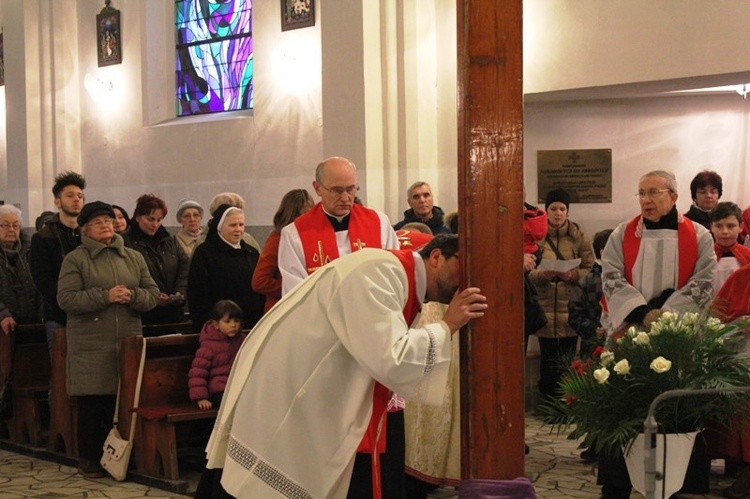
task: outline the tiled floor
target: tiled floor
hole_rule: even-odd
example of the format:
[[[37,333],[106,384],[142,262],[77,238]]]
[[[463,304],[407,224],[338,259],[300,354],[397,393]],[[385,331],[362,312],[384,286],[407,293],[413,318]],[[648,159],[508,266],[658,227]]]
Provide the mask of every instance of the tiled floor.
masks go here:
[[[191,497],[144,486],[128,481],[119,483],[109,478],[99,479],[82,479],[75,468],[0,450],[0,499],[35,497],[49,499],[68,497],[131,499],[147,497],[178,498]],[[566,498],[598,498],[600,490],[595,484],[595,466],[581,461],[576,443],[551,433],[549,427],[542,426],[539,421],[530,416],[526,423],[526,441],[531,449],[526,462],[526,475],[533,482],[539,498],[559,499]],[[685,498],[720,498],[722,489],[730,484],[731,480],[725,479],[718,466],[712,474],[711,485],[712,493],[704,496],[681,496]],[[458,497],[454,490],[442,489],[435,492],[431,497],[443,499]],[[190,490],[194,489],[196,480],[192,479]],[[641,494],[633,493],[632,498],[641,498]]]

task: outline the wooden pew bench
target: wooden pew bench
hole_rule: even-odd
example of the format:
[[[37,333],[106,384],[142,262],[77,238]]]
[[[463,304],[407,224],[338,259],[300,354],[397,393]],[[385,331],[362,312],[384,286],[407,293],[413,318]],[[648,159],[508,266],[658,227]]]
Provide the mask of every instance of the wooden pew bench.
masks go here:
[[[205,447],[209,434],[218,411],[214,409],[205,411],[199,409],[196,403],[190,401],[188,389],[188,373],[199,344],[197,334],[148,337],[138,413],[139,417],[133,444],[133,454],[138,472],[145,475],[173,480],[179,480],[178,450],[190,447]],[[124,338],[121,351],[121,385],[120,430],[126,439],[129,432],[138,371],[143,344],[143,336]]]
[[[189,334],[192,330],[192,323],[188,321],[187,322],[152,325],[146,325],[142,326],[142,335],[147,338],[162,336],[173,334]]]
[[[52,371],[51,379],[50,421],[49,438],[47,445],[48,450],[64,454],[72,458],[78,457],[77,440],[77,406],[75,397],[70,397],[67,392],[67,340],[65,327],[54,330],[51,366]]]
[[[13,413],[8,426],[10,440],[14,443],[39,447],[44,443],[42,412],[46,407],[50,383],[51,368],[44,324],[18,325],[16,330],[7,336],[1,333],[3,343],[0,347],[3,353],[2,381],[10,372],[12,383],[12,395]],[[13,352],[12,359],[8,365],[11,350]]]

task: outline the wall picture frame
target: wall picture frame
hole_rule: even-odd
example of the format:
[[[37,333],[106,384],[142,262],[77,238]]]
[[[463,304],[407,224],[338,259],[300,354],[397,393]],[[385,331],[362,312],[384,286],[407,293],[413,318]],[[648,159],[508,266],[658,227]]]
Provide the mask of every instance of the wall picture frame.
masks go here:
[[[315,26],[315,0],[280,0],[281,12],[281,30],[286,31],[301,28]]]
[[[97,43],[98,65],[100,67],[108,66],[122,63],[122,46],[120,16],[120,11],[110,6],[111,0],[105,0],[105,6],[96,17],[97,23]]]

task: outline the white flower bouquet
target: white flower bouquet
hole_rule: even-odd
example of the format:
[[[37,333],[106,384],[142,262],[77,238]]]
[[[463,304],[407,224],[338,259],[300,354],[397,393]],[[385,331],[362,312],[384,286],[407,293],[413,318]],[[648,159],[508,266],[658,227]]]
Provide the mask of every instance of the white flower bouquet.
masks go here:
[[[742,325],[729,326],[706,314],[688,313],[681,315],[667,312],[652,324],[648,332],[631,327],[622,337],[609,339],[606,348],[598,348],[590,360],[574,360],[559,385],[559,397],[545,401],[540,410],[546,422],[557,427],[559,431],[570,430],[569,439],[583,439],[598,452],[621,452],[641,431],[651,403],[661,392],[676,389],[725,388],[750,385],[750,356],[739,352],[743,340]],[[655,415],[661,433],[686,433],[702,428],[710,421],[725,423],[737,407],[748,400],[747,394],[724,393],[720,395],[706,395],[670,398],[658,405]]]

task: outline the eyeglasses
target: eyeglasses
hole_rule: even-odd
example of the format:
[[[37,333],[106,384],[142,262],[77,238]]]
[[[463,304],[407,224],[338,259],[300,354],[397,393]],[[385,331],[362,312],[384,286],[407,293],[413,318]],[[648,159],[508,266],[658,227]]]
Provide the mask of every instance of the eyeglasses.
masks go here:
[[[350,196],[354,197],[359,190],[359,185],[353,185],[346,187],[334,187],[330,188],[323,186],[325,185],[319,184],[322,188],[338,197],[342,196],[345,193]]]
[[[639,191],[635,196],[640,200],[647,198],[652,200],[660,195],[665,192],[671,192],[671,189],[651,189],[647,191]]]
[[[8,230],[12,229],[15,231],[20,231],[21,227],[22,226],[18,223],[11,224],[9,223],[1,223],[0,225],[0,229],[4,230]]]
[[[103,219],[97,219],[92,221],[87,224],[88,226],[98,228],[102,227],[106,225],[112,226],[114,224],[115,220],[116,219],[110,218],[105,218]]]

